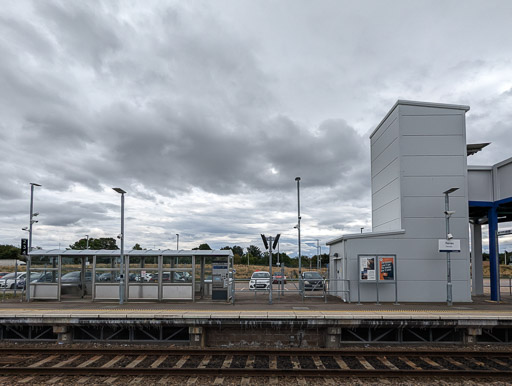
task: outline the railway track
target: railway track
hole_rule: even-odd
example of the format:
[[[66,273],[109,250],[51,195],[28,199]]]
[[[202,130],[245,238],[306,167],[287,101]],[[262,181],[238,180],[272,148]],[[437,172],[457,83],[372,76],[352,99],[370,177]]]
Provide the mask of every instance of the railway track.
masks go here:
[[[0,376],[109,376],[169,376],[192,377],[208,376],[225,377],[313,377],[317,378],[336,377],[405,377],[446,376],[490,378],[512,377],[512,352],[484,351],[424,350],[420,351],[388,350],[245,350],[219,349],[166,349],[124,348],[0,348]]]

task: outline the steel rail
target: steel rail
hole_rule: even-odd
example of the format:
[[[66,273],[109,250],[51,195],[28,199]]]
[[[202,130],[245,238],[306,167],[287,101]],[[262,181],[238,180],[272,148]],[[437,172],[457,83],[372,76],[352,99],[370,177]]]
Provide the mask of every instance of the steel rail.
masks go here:
[[[246,368],[124,368],[84,367],[80,368],[74,367],[0,367],[0,375],[34,375],[101,376],[121,375],[128,376],[154,375],[199,376],[209,376],[214,375],[221,376],[274,376],[295,377],[299,376],[312,377],[339,376],[380,377],[432,376],[485,377],[508,377],[512,376],[512,370],[464,370],[460,369],[454,370],[409,370],[377,369],[373,370],[363,369],[290,369]]]

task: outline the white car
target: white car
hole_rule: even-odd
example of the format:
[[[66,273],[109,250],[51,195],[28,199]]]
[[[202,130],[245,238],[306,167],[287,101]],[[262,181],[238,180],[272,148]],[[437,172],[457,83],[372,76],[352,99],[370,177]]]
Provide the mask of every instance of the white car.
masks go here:
[[[271,277],[269,272],[265,271],[257,271],[252,274],[249,285],[249,289],[252,290],[266,290],[269,288],[270,284]]]
[[[14,289],[15,284],[15,277],[16,279],[15,273],[11,273],[1,278],[0,281],[0,288]],[[19,272],[17,275],[17,279],[16,281],[19,282],[25,279],[26,275],[26,272]]]

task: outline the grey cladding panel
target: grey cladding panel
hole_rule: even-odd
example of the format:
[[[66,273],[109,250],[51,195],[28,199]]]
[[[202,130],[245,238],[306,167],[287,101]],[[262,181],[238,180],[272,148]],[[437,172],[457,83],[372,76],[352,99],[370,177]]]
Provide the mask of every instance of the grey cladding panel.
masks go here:
[[[464,116],[465,112],[464,110],[455,109],[451,109],[436,107],[418,106],[404,105],[400,105],[400,115],[417,115],[421,116],[428,115],[434,116],[453,115],[459,115]]]
[[[387,129],[378,139],[372,138],[371,143],[371,159],[373,160],[377,157],[388,148],[390,144],[398,140],[399,135],[399,131],[398,120],[396,120],[391,126],[387,128]]]
[[[440,136],[445,135],[463,135],[464,131],[464,115],[455,115],[451,116],[401,116],[401,135],[438,135]]]
[[[423,177],[403,177],[402,182],[402,188],[403,196],[440,196],[445,191],[453,187],[463,188],[465,185],[464,176],[453,177],[455,176],[434,177],[430,176],[425,176]],[[454,195],[460,195],[459,191]]]
[[[468,191],[469,201],[488,201],[492,203],[493,199],[492,170],[468,170]]]
[[[440,195],[437,197],[402,197],[403,207],[403,217],[420,218],[425,218],[442,217],[444,220],[445,200],[444,195]],[[456,211],[454,217],[465,217],[468,212],[468,205],[465,197],[450,197],[450,209]]]
[[[372,147],[373,145],[386,131],[390,126],[392,124],[397,120],[399,116],[398,113],[398,109],[395,109],[380,126],[376,132],[372,135],[371,139],[371,143]]]
[[[455,155],[466,156],[466,145],[464,141],[464,137],[461,135],[456,136],[404,136],[401,138],[402,154],[411,156],[430,155],[438,156],[439,155]]]
[[[446,261],[446,254],[438,252],[438,239],[430,239],[390,238],[371,237],[364,239],[351,239],[347,241],[347,256],[352,259],[356,258],[358,254],[372,254],[376,253],[385,254],[397,254],[401,259],[414,260],[419,264],[421,260],[431,261],[432,260],[439,260]],[[461,240],[461,253],[452,253],[452,259],[456,260],[469,261],[469,243],[467,238]]]
[[[372,195],[372,207],[374,210],[379,208],[393,200],[400,197],[400,179],[396,177],[396,179]]]
[[[378,174],[372,178],[372,192],[378,191],[391,182],[396,179],[400,175],[399,170],[399,163],[398,159],[396,159]]]
[[[399,141],[395,141],[372,162],[371,173],[372,177],[379,173],[393,161],[398,158],[399,154]]]
[[[464,176],[465,158],[464,156],[404,156],[402,159],[402,168],[404,176]]]
[[[498,195],[497,200],[500,200],[512,197],[512,163],[510,163],[497,168],[498,178],[497,176],[498,184]]]
[[[412,238],[425,238],[440,239],[446,237],[446,224],[444,218],[403,218],[403,226],[406,231],[406,236]],[[450,230],[456,239],[468,239],[469,237],[468,217],[462,218],[455,217],[450,220]]]
[[[400,201],[398,197],[396,199],[381,207],[377,209],[372,211],[372,222],[375,227],[379,226],[390,221],[400,219]]]
[[[399,302],[446,302],[446,281],[440,281],[436,282],[428,281],[403,281],[399,283],[398,292]],[[453,302],[471,302],[471,298],[467,281],[452,281]],[[364,288],[361,297],[361,301],[366,302],[375,302],[375,289],[369,285]],[[385,302],[394,302],[394,293],[389,292],[394,290],[391,285],[387,285],[388,289],[383,289],[382,294],[379,288],[380,301]],[[357,302],[357,284],[355,281],[350,288],[356,288],[351,294],[351,301]],[[387,293],[383,291],[388,291]]]
[[[384,223],[378,226],[374,225],[372,227],[372,231],[375,232],[392,231],[397,230],[402,228],[400,219],[396,219],[385,223]]]

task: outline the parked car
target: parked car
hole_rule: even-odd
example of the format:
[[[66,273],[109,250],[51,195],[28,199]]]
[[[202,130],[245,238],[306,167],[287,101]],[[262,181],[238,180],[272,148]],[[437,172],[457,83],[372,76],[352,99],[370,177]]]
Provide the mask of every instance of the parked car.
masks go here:
[[[249,284],[249,289],[252,290],[265,290],[269,288],[270,284],[270,273],[266,271],[257,271],[252,274]]]
[[[30,277],[30,282],[33,283],[48,282],[52,282],[53,278],[56,273],[48,272],[47,273],[41,272],[31,272]],[[26,274],[25,277],[21,278],[17,281],[17,288],[20,289],[25,289],[26,287]]]
[[[11,273],[9,272],[0,272],[0,279],[9,274]]]
[[[163,272],[162,275],[162,281],[165,282],[169,282],[182,283],[188,281],[186,280],[186,276],[182,275],[183,272],[172,272],[172,276],[171,277],[171,272]],[[158,282],[159,280],[159,274],[157,273],[152,273],[151,276],[152,277],[148,280],[151,282]]]
[[[273,274],[273,284],[279,284],[283,283],[286,284],[287,282],[287,277],[279,272]]]
[[[324,287],[324,278],[318,272],[314,271],[308,271],[302,273],[301,277],[304,283],[304,290],[316,290],[323,289]]]
[[[82,289],[81,276],[81,271],[74,271],[64,274],[61,278],[61,293],[70,293],[75,292]],[[85,293],[89,292],[88,291],[88,287],[91,287],[92,279],[92,271],[86,269],[85,274]],[[96,280],[98,280],[98,276],[97,274]]]
[[[26,276],[26,272],[20,272],[16,275],[15,273],[11,273],[7,275],[0,279],[0,288],[14,289],[15,285],[15,282],[19,281],[23,279],[24,280]]]

